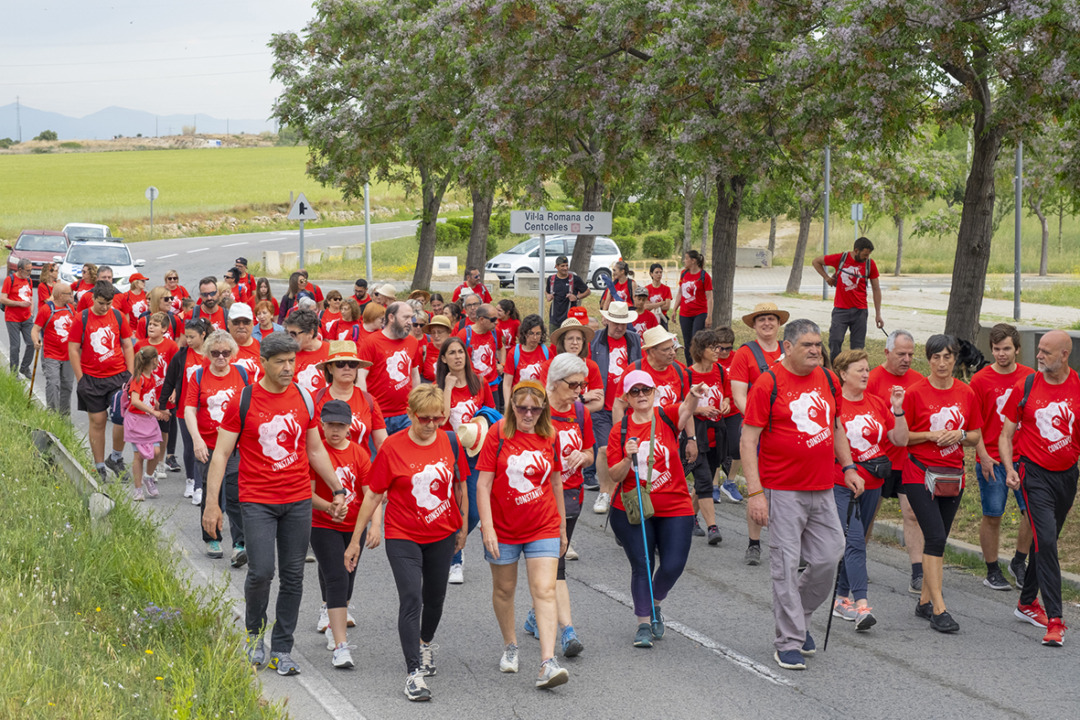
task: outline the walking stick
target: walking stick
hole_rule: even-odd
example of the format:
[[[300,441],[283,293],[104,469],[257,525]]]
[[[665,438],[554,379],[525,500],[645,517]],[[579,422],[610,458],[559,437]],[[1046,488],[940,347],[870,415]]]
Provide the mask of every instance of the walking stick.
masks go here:
[[[32,401],[34,384],[36,377],[36,369],[37,369],[41,346],[38,346],[35,351],[33,366],[28,395],[28,405],[30,405]]]
[[[833,617],[833,610],[838,592],[839,578],[840,571],[843,564],[843,555],[838,563],[833,595],[829,608],[829,612],[826,633],[823,644],[823,653],[827,648]],[[857,499],[853,494],[847,510],[845,524],[845,552],[848,532],[849,532],[852,513],[857,505]]]
[[[643,541],[643,549],[645,560],[650,598],[651,627],[655,627],[657,622],[656,607],[654,596],[650,553],[648,551],[643,504],[642,499],[640,481],[637,462],[637,454],[635,453],[633,457],[633,466],[639,511],[641,522]]]

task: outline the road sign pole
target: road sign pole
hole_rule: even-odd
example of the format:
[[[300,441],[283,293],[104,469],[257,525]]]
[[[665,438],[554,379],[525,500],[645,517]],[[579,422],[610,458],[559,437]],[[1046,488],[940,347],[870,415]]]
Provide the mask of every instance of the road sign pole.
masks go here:
[[[151,198],[150,203],[150,239],[154,238],[153,237],[154,217],[154,212],[153,208],[154,202]]]
[[[830,184],[831,166],[831,148],[826,145],[825,152],[824,185],[824,201],[823,210],[824,216],[823,239],[823,250],[825,255],[829,255],[830,219],[830,196],[831,188]],[[823,280],[822,291],[822,299],[828,301],[828,285],[827,281]]]
[[[305,255],[304,232],[304,221],[300,219],[299,224],[299,268],[304,270],[305,264]]]
[[[1015,210],[1014,233],[1014,302],[1013,317],[1014,321],[1019,321],[1021,317],[1021,239],[1023,160],[1023,144],[1021,139],[1017,145],[1015,157],[1015,195],[1014,206]]]
[[[542,319],[545,317],[544,313],[545,299],[545,280],[546,258],[546,235],[540,234],[540,241],[539,266],[539,296],[538,300],[539,304],[539,314]]]
[[[371,245],[370,222],[370,199],[369,184],[365,182],[364,193],[364,224],[365,228],[364,232],[365,240],[366,264],[366,272],[365,277],[370,286],[372,282],[372,258]]]

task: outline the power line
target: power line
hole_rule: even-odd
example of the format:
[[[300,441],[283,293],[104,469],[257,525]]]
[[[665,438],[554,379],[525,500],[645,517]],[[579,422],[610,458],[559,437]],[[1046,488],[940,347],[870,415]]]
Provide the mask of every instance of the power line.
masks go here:
[[[47,67],[63,67],[112,64],[128,64],[152,62],[168,62],[194,60],[217,59],[268,55],[270,50],[260,52],[197,56],[185,56],[166,58],[157,58],[87,61],[60,63],[10,64],[0,64],[0,68],[24,68]]]

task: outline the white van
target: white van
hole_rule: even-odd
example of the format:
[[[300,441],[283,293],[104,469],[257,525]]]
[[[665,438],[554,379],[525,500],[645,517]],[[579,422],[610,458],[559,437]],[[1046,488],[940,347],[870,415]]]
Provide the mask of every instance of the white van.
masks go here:
[[[491,259],[485,266],[485,273],[498,275],[502,287],[512,285],[516,273],[531,273],[535,274],[539,272],[539,252],[540,238],[536,235]],[[598,291],[606,286],[600,276],[606,274],[610,278],[612,264],[622,260],[621,251],[610,238],[599,236],[595,238],[587,280]],[[545,252],[546,275],[555,274],[555,259],[562,254],[572,259],[577,235],[553,235],[547,237]]]

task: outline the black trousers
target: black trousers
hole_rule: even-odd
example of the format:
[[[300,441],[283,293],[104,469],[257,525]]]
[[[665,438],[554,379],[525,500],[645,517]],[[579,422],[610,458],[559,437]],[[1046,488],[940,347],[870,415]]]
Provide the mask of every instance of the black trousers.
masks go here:
[[[420,641],[431,643],[441,619],[447,586],[450,563],[455,547],[456,533],[452,533],[443,539],[432,543],[423,544],[401,539],[389,539],[385,540],[386,554],[393,573],[399,596],[398,628],[400,641],[408,672],[411,673],[420,667]]]
[[[1022,482],[1021,487],[1028,510],[1028,517],[1033,533],[1033,541],[1025,581],[1020,596],[1020,604],[1032,604],[1040,591],[1047,618],[1060,618],[1062,614],[1061,573],[1057,545],[1057,541],[1067,515],[1073,504],[1077,493],[1078,470],[1075,465],[1068,470],[1057,472],[1048,470],[1021,456],[1019,472]]]

